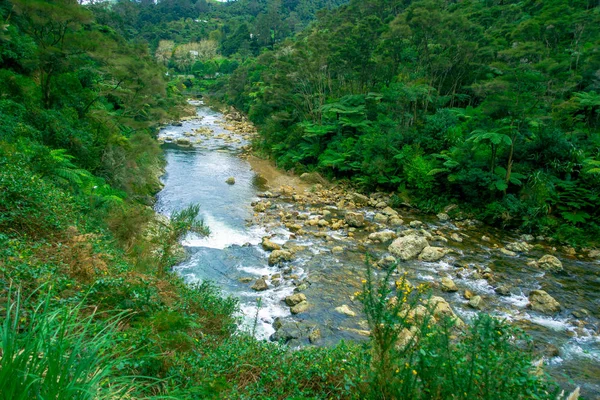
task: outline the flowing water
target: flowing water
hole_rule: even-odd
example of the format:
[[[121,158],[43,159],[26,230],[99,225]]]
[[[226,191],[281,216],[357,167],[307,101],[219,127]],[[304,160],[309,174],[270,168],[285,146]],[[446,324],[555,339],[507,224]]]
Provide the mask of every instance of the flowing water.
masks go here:
[[[265,190],[249,162],[239,156],[249,137],[228,132],[221,123],[223,115],[198,104],[198,118],[183,122],[181,126],[168,126],[160,132],[167,162],[166,173],[163,178],[164,188],[157,197],[156,210],[167,215],[190,204],[200,204],[202,217],[213,233],[205,238],[189,236],[184,243],[190,257],[174,269],[188,281],[209,280],[216,282],[226,293],[239,297],[244,321],[259,339],[268,339],[274,332],[273,323],[277,317],[300,322],[309,331],[318,325],[321,335],[318,345],[331,345],[342,339],[365,340],[366,323],[354,298],[365,272],[365,256],[367,252],[376,260],[388,254],[386,245],[361,241],[367,233],[356,232],[356,237],[350,237],[346,230],[316,227],[306,235],[294,235],[278,220],[293,216],[304,221],[316,218],[330,220],[343,219],[343,212],[334,204],[323,204],[318,207],[297,204],[289,197],[271,198],[270,218],[257,218],[251,203],[258,200]],[[550,243],[533,241],[534,250],[510,257],[499,252],[497,248],[517,240],[508,233],[465,222],[441,222],[434,217],[413,214],[407,209],[401,213],[405,223],[419,219],[428,230],[445,237],[458,233],[463,240],[438,243],[454,251],[439,262],[408,261],[401,264],[413,284],[431,282],[435,288],[442,276],[451,276],[461,291],[452,293],[433,292],[444,297],[463,320],[470,320],[476,313],[462,296],[465,288],[484,298],[484,311],[506,319],[521,327],[533,337],[545,356],[547,371],[567,388],[580,385],[585,398],[600,399],[600,262],[554,252],[563,263],[564,271],[559,273],[544,272],[526,263],[554,250]],[[544,289],[562,304],[562,311],[552,317],[528,310],[528,293],[534,289]],[[295,250],[294,258],[284,269],[267,264],[268,253],[259,245],[263,236],[270,236],[275,243],[285,244]],[[297,288],[301,287],[311,306],[306,312],[293,316],[282,300]],[[267,290],[258,292],[251,289],[252,283],[262,276],[270,286]],[[511,285],[511,296],[498,296],[493,289],[501,283]],[[306,335],[291,341],[292,346],[309,344]],[[334,309],[344,304],[357,316],[340,313]],[[373,225],[374,209],[365,207],[362,211]],[[487,267],[493,272],[493,280],[481,278]],[[235,177],[235,185],[226,184],[228,177]],[[343,247],[343,252],[332,252],[333,247]],[[174,144],[182,138],[184,146]],[[492,241],[479,239],[485,235]]]

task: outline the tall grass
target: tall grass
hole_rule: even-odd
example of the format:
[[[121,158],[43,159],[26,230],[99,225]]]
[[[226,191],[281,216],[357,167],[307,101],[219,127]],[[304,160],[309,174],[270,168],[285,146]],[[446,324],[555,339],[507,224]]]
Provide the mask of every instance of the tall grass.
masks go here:
[[[123,379],[115,379],[112,375],[112,367],[120,360],[113,353],[114,338],[117,324],[122,316],[116,316],[106,321],[98,322],[95,310],[86,309],[80,304],[55,310],[50,310],[50,296],[46,296],[30,313],[23,307],[21,297],[18,293],[15,297],[9,295],[4,322],[0,327],[0,398],[13,400],[48,399],[112,399],[125,397],[130,390]]]

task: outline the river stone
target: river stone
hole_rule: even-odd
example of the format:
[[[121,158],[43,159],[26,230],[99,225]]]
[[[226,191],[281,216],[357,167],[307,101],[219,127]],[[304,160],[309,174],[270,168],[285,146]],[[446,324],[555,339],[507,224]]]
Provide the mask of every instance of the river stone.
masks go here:
[[[323,185],[327,183],[327,182],[320,174],[316,172],[311,172],[313,173],[303,173],[300,177],[301,180],[307,183],[314,184],[321,184]]]
[[[593,249],[588,252],[588,257],[594,259],[600,259],[600,250],[594,249]]]
[[[309,333],[308,338],[311,344],[314,344],[321,340],[321,336],[322,338],[321,332],[319,328],[315,328]]]
[[[536,266],[544,270],[554,272],[562,271],[563,267],[562,263],[559,259],[554,256],[550,255],[545,255],[535,262]]]
[[[500,248],[499,251],[503,254],[508,256],[512,256],[513,257],[517,255],[516,253],[512,251],[505,248]]]
[[[189,146],[191,145],[191,141],[187,138],[178,138],[176,141],[177,144],[183,146]]]
[[[507,244],[505,247],[507,249],[514,252],[526,252],[530,250],[532,246],[527,243],[523,241],[518,241],[520,242],[515,242]]]
[[[381,213],[390,217],[398,216],[398,212],[393,209],[389,206],[380,211],[382,212]]]
[[[290,308],[291,313],[294,314],[298,314],[307,311],[309,307],[309,303],[307,301],[303,301],[299,303]]]
[[[469,300],[475,296],[473,292],[467,289],[466,289],[463,294],[463,297],[468,300]]]
[[[273,341],[282,341],[285,343],[293,339],[298,339],[302,337],[302,333],[298,325],[295,321],[283,321],[277,318],[273,324],[276,331],[270,338]]]
[[[370,199],[366,196],[358,193],[353,193],[351,196],[352,201],[356,204],[359,205],[367,205],[369,200]]]
[[[423,222],[422,222],[418,220],[413,220],[415,221],[411,221],[409,225],[413,228],[417,228],[423,225]]]
[[[468,305],[473,308],[479,310],[481,310],[483,307],[483,301],[481,297],[482,296],[477,295],[477,296],[472,297],[469,301]]]
[[[452,279],[448,277],[444,277],[441,281],[441,290],[445,292],[456,292],[459,290],[458,289],[456,285]]]
[[[378,263],[379,266],[387,269],[392,267],[396,265],[397,263],[397,259],[393,256],[389,255],[382,258]]]
[[[415,326],[411,326],[410,329],[404,328],[398,335],[395,347],[397,350],[401,351],[405,350],[407,346],[417,343],[415,337],[419,333],[419,329]]]
[[[501,296],[511,296],[511,294],[510,287],[506,285],[502,285],[495,288],[495,293],[496,293]]]
[[[254,284],[251,288],[252,289],[256,291],[264,291],[268,289],[268,287],[269,287],[264,278],[259,278]]]
[[[532,290],[529,295],[529,302],[528,307],[535,311],[537,311],[546,314],[553,314],[561,310],[561,305],[553,298],[546,292],[542,290]]]
[[[379,231],[381,232],[377,232],[371,233],[368,237],[368,239],[373,240],[377,240],[383,243],[388,242],[394,240],[397,236],[395,232],[389,231]]]
[[[236,182],[234,177],[229,177],[225,182],[229,185],[234,185]]]
[[[269,237],[263,237],[262,240],[262,246],[264,250],[269,251],[281,250],[281,246],[278,244],[271,241]]]
[[[452,309],[449,304],[444,298],[437,296],[433,296],[425,302],[426,308],[431,308],[433,316],[437,318],[443,318],[447,317],[456,322],[456,326],[464,326],[464,322],[459,318],[457,316]]]
[[[360,213],[348,212],[347,212],[345,216],[345,221],[349,226],[359,228],[363,226],[364,226],[364,215]]]
[[[289,306],[291,307],[296,305],[302,302],[307,300],[306,296],[304,294],[300,293],[296,293],[285,298],[285,303]]]
[[[418,256],[425,247],[430,246],[426,239],[420,236],[416,235],[409,235],[397,239],[392,242],[388,249],[393,255],[399,258],[404,261],[408,260],[413,259]]]
[[[455,241],[460,243],[463,242],[463,238],[457,233],[452,233],[450,236],[451,239]]]
[[[355,317],[356,315],[356,313],[352,310],[350,309],[348,305],[341,305],[343,306],[336,307],[335,310],[337,312],[351,317]]]
[[[267,209],[271,207],[272,203],[269,201],[266,202],[257,202],[254,206],[254,211],[259,212],[263,212]]]
[[[402,226],[404,223],[404,222],[401,218],[394,216],[389,219],[388,224],[389,226],[394,227]]]
[[[376,213],[374,217],[374,222],[382,224],[386,224],[388,221],[388,217],[385,215],[380,213]]]
[[[437,217],[441,222],[445,222],[449,220],[451,218],[445,213],[439,213],[438,212]]]
[[[427,246],[423,250],[419,256],[418,259],[422,261],[430,262],[434,262],[439,260],[449,253],[450,250],[441,247]]]
[[[331,251],[334,254],[339,254],[344,252],[344,248],[341,246],[336,246],[332,248]]]
[[[284,250],[274,250],[269,256],[268,260],[268,264],[271,266],[277,265],[283,262],[290,261],[291,261],[292,257],[292,253],[290,251]]]
[[[239,278],[238,281],[242,283],[248,283],[254,280],[252,279],[254,278],[248,277],[241,277],[243,278]]]

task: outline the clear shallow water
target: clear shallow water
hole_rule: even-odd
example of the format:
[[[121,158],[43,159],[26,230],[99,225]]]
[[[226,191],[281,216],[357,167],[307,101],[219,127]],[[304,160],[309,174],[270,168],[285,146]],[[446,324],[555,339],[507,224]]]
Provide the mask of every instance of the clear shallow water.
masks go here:
[[[524,329],[544,346],[551,345],[557,347],[559,355],[547,358],[547,370],[567,388],[581,384],[585,398],[600,398],[600,340],[598,334],[600,311],[600,264],[558,254],[566,271],[557,274],[545,273],[526,265],[529,259],[536,259],[549,252],[546,247],[515,257],[503,256],[488,243],[478,240],[483,235],[494,236],[501,245],[516,240],[505,233],[487,228],[467,227],[458,228],[451,223],[442,223],[428,216],[402,214],[406,221],[417,218],[425,222],[429,230],[439,230],[447,236],[456,231],[468,235],[464,242],[439,243],[456,251],[441,262],[429,263],[410,261],[402,265],[412,283],[439,282],[441,276],[450,275],[460,289],[459,293],[434,293],[447,299],[460,317],[468,320],[477,314],[460,294],[466,288],[483,297],[486,305],[484,310],[510,321]],[[241,283],[240,278],[270,277],[281,272],[280,268],[267,266],[267,253],[259,246],[262,236],[274,235],[273,240],[281,244],[290,239],[290,232],[283,228],[251,224],[253,213],[250,205],[260,192],[250,164],[238,156],[246,142],[241,135],[233,141],[214,137],[226,132],[217,122],[223,116],[205,107],[200,107],[197,120],[185,121],[182,126],[170,126],[161,131],[160,137],[174,139],[188,137],[195,147],[184,148],[171,144],[164,144],[167,167],[163,180],[165,187],[158,196],[156,210],[167,215],[190,204],[200,203],[202,216],[213,232],[208,238],[188,237],[184,243],[190,254],[189,259],[175,268],[187,281],[212,280],[222,287],[225,293],[239,297],[246,324],[249,330],[257,316],[256,335],[260,338],[268,338],[274,331],[272,324],[276,317],[292,318],[288,307],[281,301],[295,289],[291,281],[282,280],[282,285],[263,292],[255,292],[250,287],[253,283]],[[364,275],[364,255],[367,250],[376,260],[387,253],[386,245],[363,246],[340,231],[325,231],[330,238],[302,237],[291,241],[301,247],[291,265],[299,279],[307,277],[311,284],[304,292],[313,306],[307,311],[293,318],[318,324],[323,337],[321,345],[333,344],[342,339],[365,340],[356,331],[367,328],[360,313],[360,304],[352,300],[353,293],[361,288],[360,280]],[[528,292],[540,288],[547,291],[562,304],[564,310],[554,316],[546,316],[526,309]],[[500,282],[511,284],[514,294],[509,297],[498,296],[489,281],[474,277],[474,266],[490,267]],[[280,199],[272,199],[277,211],[292,212],[298,206]],[[347,305],[359,315],[351,317],[336,312],[335,307]],[[215,131],[213,136],[188,135],[199,127]],[[582,319],[573,318],[572,311],[585,308],[591,315]],[[346,249],[342,254],[332,254],[331,247],[341,245]],[[232,175],[237,182],[230,186],[224,181]],[[459,261],[468,267],[459,272],[456,265]],[[299,210],[311,218],[315,213],[308,210]],[[364,210],[367,218],[373,219],[374,212]],[[257,298],[263,302],[257,309]],[[336,215],[336,210],[332,207],[332,216]]]

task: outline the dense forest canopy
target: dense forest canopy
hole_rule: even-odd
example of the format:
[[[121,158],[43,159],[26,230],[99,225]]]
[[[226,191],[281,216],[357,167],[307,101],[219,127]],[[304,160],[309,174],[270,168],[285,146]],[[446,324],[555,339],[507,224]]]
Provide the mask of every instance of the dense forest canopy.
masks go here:
[[[367,189],[383,188],[407,195],[420,206],[435,209],[454,202],[470,205],[489,221],[531,230],[546,230],[567,239],[581,226],[598,231],[600,148],[600,8],[596,1],[401,1],[353,1],[332,13],[325,14],[300,34],[241,66],[231,78],[226,99],[245,111],[262,127],[261,149],[275,158],[280,166],[297,170],[317,169],[333,177],[349,179]]]

